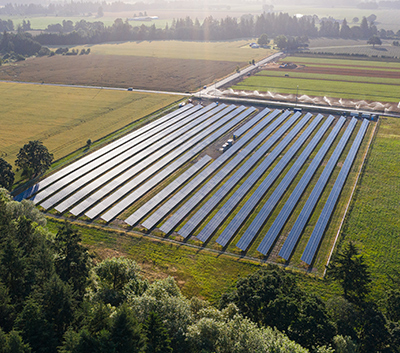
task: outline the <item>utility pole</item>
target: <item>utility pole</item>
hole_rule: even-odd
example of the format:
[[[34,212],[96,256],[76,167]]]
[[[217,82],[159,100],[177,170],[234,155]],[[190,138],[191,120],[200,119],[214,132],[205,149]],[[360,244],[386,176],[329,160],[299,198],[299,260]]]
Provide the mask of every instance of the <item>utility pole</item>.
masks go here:
[[[296,97],[295,108],[297,106],[298,96],[298,90],[299,86],[297,84]]]

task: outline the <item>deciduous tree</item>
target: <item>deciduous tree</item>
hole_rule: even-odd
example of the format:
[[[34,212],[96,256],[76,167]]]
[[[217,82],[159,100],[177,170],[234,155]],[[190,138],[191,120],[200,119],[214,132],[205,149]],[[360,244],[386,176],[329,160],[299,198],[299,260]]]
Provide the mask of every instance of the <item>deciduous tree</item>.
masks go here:
[[[42,143],[41,141],[35,140],[36,141],[31,141],[23,146],[20,150],[17,156],[17,160],[14,162],[17,166],[23,169],[23,174],[29,177],[35,176],[44,172],[49,168],[52,162],[54,157]]]

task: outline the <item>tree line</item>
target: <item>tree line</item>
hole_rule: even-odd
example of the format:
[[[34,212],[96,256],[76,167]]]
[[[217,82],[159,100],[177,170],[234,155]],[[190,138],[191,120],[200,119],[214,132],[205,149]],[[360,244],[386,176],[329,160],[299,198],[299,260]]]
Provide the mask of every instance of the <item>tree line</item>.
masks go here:
[[[195,297],[189,299],[182,294],[174,279],[170,277],[150,283],[143,277],[141,269],[135,261],[123,257],[106,259],[100,262],[92,257],[82,243],[82,234],[70,222],[61,223],[53,233],[47,228],[45,216],[29,201],[15,202],[5,189],[0,189],[0,352],[10,353],[31,352],[51,353],[116,352],[133,352],[250,353],[268,352],[317,353],[351,353],[399,352],[400,346],[400,294],[398,282],[394,281],[394,289],[388,290],[386,299],[378,304],[370,294],[371,279],[367,265],[354,244],[349,242],[334,257],[328,269],[327,281],[336,281],[342,289],[342,294],[325,301],[316,294],[303,289],[298,282],[300,276],[276,266],[264,266],[251,275],[239,279],[233,288],[224,293],[216,306]]]
[[[158,28],[154,25],[133,26],[126,20],[118,19],[110,26],[106,26],[100,21],[91,22],[84,20],[78,21],[74,24],[71,20],[65,20],[61,23],[49,25],[46,32],[35,36],[33,40],[43,45],[70,45],[95,44],[112,41],[131,40],[224,40],[258,37],[265,33],[272,38],[281,35],[292,37],[320,37],[354,39],[368,39],[375,35],[385,38],[400,36],[400,30],[395,34],[392,30],[377,29],[373,21],[368,21],[366,17],[362,19],[359,25],[349,26],[345,18],[341,24],[331,19],[324,19],[317,25],[314,16],[304,16],[300,18],[284,13],[264,13],[258,16],[243,16],[240,20],[228,16],[219,20],[209,16],[202,23],[197,19],[193,20],[189,17],[172,20],[171,26],[167,24],[165,28]],[[5,31],[10,31],[14,26],[11,20],[4,21],[0,20],[0,27]],[[30,28],[30,24],[27,20],[19,29]]]
[[[260,326],[243,315],[235,304],[228,304],[219,309],[196,297],[189,299],[183,296],[174,279],[170,277],[150,283],[143,277],[140,267],[132,260],[124,258],[113,258],[95,262],[81,242],[83,237],[71,224],[62,222],[54,234],[47,229],[45,216],[36,209],[31,201],[14,202],[4,188],[0,190],[0,352],[9,353],[47,352],[74,353],[100,352],[104,353],[127,352],[147,353],[198,352],[242,353],[279,352],[307,353],[308,351],[276,329]]]
[[[193,20],[189,17],[173,20],[169,27],[168,23],[165,28],[156,28],[155,24],[148,26],[144,25],[138,26],[133,26],[126,20],[118,19],[110,26],[106,26],[100,21],[90,22],[82,20],[73,24],[69,21],[65,21],[61,24],[49,25],[47,33],[42,33],[34,38],[43,45],[63,45],[86,44],[96,44],[109,41],[126,40],[224,40],[258,37],[264,33],[273,38],[279,35],[303,37],[323,37],[353,39],[367,39],[380,33],[372,21],[371,23],[364,17],[359,25],[349,26],[345,19],[341,23],[329,20],[322,20],[318,27],[313,16],[304,16],[300,18],[282,13],[264,13],[256,18],[243,16],[240,20],[228,16],[220,20],[209,16],[202,23],[197,19]],[[396,34],[392,31],[385,31],[384,36],[394,36],[399,35],[400,31]]]

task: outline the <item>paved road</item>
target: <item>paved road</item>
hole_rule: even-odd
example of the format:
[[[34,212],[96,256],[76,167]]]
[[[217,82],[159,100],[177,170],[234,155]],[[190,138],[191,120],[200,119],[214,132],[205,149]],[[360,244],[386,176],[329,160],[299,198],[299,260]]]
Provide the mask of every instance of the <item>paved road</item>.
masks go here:
[[[82,88],[99,89],[108,90],[127,91],[127,88],[111,87],[90,86],[80,85],[55,84],[49,83],[28,82],[16,81],[12,81],[0,80],[0,82],[8,83],[23,84],[39,85],[52,86],[65,87]],[[149,93],[160,94],[176,95],[185,96],[192,96],[192,94],[186,93],[175,92],[161,91],[148,90],[136,89],[132,89],[133,92]]]
[[[207,97],[209,98],[214,97],[213,92],[218,89],[232,81],[236,80],[238,78],[245,76],[253,70],[269,62],[277,60],[280,56],[285,55],[281,52],[278,52],[259,61],[254,64],[242,69],[239,73],[235,73],[215,83],[210,86],[205,88],[194,94],[197,97]]]

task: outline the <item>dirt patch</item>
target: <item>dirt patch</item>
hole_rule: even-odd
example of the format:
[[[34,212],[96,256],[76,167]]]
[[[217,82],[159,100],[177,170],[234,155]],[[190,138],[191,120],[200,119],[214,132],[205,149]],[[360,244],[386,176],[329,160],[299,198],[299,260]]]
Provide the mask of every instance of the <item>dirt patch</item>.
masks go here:
[[[14,64],[0,67],[0,80],[10,80],[24,82],[40,82],[62,84],[83,85],[109,87],[132,87],[136,89],[142,89],[183,92],[196,90],[203,85],[211,83],[215,78],[222,77],[234,72],[238,63],[220,61],[173,59],[146,57],[118,56],[113,55],[91,55],[87,56],[60,56],[35,58]]]

